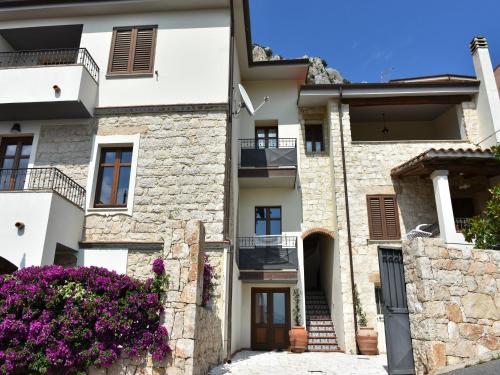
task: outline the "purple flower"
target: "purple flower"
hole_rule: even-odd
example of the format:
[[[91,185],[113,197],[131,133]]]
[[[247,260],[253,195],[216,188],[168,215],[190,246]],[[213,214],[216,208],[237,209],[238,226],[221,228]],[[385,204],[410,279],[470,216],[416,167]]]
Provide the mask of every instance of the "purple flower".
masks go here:
[[[159,276],[163,275],[165,272],[165,268],[163,260],[164,259],[158,258],[154,260],[153,264],[153,268],[152,268],[154,273]]]

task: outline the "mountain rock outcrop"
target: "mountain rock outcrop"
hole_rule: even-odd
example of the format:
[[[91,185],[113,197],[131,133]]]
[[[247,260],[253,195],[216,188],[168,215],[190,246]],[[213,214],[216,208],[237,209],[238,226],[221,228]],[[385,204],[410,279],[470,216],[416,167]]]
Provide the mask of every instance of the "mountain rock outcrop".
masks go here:
[[[349,82],[344,79],[338,70],[327,66],[327,62],[319,57],[310,57],[305,55],[301,58],[305,58],[309,59],[309,69],[307,79],[307,84],[319,84],[342,83]],[[284,60],[283,56],[276,54],[274,54],[271,48],[262,46],[254,43],[252,48],[253,62],[264,61]]]

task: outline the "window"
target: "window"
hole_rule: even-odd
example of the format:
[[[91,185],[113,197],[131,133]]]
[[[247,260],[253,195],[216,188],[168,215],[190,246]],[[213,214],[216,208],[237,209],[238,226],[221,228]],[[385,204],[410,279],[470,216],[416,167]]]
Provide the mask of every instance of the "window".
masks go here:
[[[117,28],[114,29],[113,34],[109,61],[108,70],[108,74],[113,75],[121,75],[152,74],[153,71],[157,26],[139,26],[141,27]]]
[[[367,195],[368,216],[369,222],[370,239],[375,240],[396,240],[400,239],[400,233],[398,213],[396,197],[395,195]]]
[[[0,146],[0,190],[16,190],[23,189],[26,176],[26,169],[28,165],[32,147],[33,137],[23,137],[21,138],[4,138]]]
[[[281,235],[281,207],[255,207],[255,235]]]
[[[323,126],[320,124],[306,124],[305,127],[305,144],[307,153],[319,153],[324,151],[323,130]]]
[[[383,314],[384,308],[384,301],[382,292],[382,288],[379,286],[375,286],[375,298],[377,311],[377,315],[379,315]]]
[[[278,127],[257,127],[255,130],[255,135],[257,146],[257,148],[261,149],[266,148],[277,148],[278,144]]]
[[[129,189],[132,158],[132,147],[121,148],[115,147],[102,148],[100,158],[97,184],[94,207],[126,207],[128,199]]]

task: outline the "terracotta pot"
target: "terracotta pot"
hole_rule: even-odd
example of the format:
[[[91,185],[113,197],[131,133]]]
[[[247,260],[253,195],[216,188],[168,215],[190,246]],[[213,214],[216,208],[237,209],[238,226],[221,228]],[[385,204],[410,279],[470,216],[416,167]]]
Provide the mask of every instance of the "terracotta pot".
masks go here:
[[[374,355],[378,354],[378,333],[372,328],[360,327],[356,335],[356,340],[361,354],[366,355]]]
[[[297,353],[303,353],[307,349],[308,339],[308,334],[306,329],[302,326],[293,326],[289,331],[289,339],[290,343],[291,351]]]

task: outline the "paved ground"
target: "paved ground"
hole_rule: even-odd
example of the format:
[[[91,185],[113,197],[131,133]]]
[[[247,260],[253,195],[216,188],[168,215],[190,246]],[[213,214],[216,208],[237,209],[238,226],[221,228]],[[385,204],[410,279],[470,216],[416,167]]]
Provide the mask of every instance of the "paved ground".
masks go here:
[[[265,352],[243,351],[238,353],[234,356],[230,365],[222,365],[215,368],[210,371],[209,375],[227,375],[231,374],[238,375],[320,375],[324,374],[333,375],[387,375],[386,366],[386,355],[372,356],[360,356],[348,355],[341,353],[328,353],[310,352],[299,354],[295,354],[287,352]]]
[[[477,365],[462,369],[456,370],[446,373],[446,375],[496,375],[500,374],[500,360],[495,360],[483,364]]]

